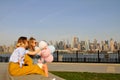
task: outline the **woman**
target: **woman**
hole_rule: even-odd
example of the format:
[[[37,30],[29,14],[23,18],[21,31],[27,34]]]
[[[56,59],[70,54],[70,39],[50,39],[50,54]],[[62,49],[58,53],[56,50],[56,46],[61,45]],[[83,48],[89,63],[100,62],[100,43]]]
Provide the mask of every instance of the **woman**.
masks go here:
[[[36,39],[32,37],[31,36],[28,42],[29,47],[28,48],[29,51],[36,51],[34,50],[38,49]],[[29,55],[33,60],[34,65],[35,64],[38,63],[38,58],[39,60],[40,56],[36,54],[37,55]]]
[[[37,42],[35,38],[31,37],[30,38],[28,42],[29,47],[28,48],[29,51],[34,51],[38,49],[39,49],[41,48],[37,47]],[[29,55],[33,60],[34,65],[35,64],[39,62],[38,61],[40,60],[40,54],[35,54],[37,55]],[[46,73],[48,74],[48,69],[47,67],[46,69]],[[44,64],[46,67],[48,66],[46,65],[48,64]],[[39,63],[42,65],[43,65],[43,64]],[[39,53],[40,53],[40,52],[39,51]],[[41,65],[41,67],[42,67],[42,66]]]

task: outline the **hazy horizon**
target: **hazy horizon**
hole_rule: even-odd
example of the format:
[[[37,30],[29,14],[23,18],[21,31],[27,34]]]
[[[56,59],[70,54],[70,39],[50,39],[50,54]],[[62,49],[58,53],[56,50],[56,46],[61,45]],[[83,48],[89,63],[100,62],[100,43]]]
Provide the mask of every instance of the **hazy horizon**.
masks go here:
[[[0,3],[0,45],[4,45],[3,44],[7,45],[14,44],[14,40],[15,41],[21,36],[25,36],[29,39],[31,36],[36,38],[39,42],[39,40],[44,40],[48,41],[53,40],[53,41],[60,40],[68,40],[72,39],[73,36],[79,37],[80,40],[85,40],[87,39],[92,40],[96,39],[100,41],[103,40],[110,40],[110,38],[112,38],[117,41],[120,42],[120,4],[120,0],[71,0],[1,0]]]

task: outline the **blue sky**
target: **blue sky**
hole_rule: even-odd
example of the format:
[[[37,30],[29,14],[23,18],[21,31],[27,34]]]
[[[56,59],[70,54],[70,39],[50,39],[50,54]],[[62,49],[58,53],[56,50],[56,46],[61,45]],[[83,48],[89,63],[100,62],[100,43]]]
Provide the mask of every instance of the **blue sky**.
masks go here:
[[[32,36],[36,38],[38,41],[41,40],[47,40],[45,41],[54,40],[52,41],[59,40],[71,40],[73,36],[77,36],[81,40],[85,40],[87,39],[94,40],[95,38],[100,41],[103,40],[108,40],[111,38],[120,42],[120,0],[0,0],[0,45],[4,45],[3,44],[7,45],[12,44],[21,36],[27,36],[28,38]]]

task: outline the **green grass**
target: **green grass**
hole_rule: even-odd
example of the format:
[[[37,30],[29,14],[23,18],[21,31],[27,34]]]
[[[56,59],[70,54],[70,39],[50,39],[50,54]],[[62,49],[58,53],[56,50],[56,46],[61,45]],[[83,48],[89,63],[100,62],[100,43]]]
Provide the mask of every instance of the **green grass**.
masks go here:
[[[81,72],[62,72],[52,71],[50,72],[58,76],[67,80],[120,80],[120,74],[104,73],[95,73]]]

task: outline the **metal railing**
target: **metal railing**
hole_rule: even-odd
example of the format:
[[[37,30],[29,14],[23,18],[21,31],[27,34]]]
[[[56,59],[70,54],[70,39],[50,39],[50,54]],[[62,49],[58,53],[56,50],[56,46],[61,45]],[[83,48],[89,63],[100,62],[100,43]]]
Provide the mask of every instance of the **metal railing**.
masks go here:
[[[97,53],[79,53],[77,50],[76,53],[61,53],[58,51],[57,50],[55,54],[54,55],[54,62],[76,62],[91,63],[120,63],[120,56],[119,49],[117,53],[103,53],[98,51]]]
[[[114,53],[103,53],[98,51],[97,53],[80,53],[77,51],[73,53],[65,53],[64,51],[64,53],[57,51],[53,54],[54,58],[54,61],[52,62],[74,62],[79,63],[77,62],[90,63],[120,63],[120,52],[118,49],[118,52]],[[11,54],[0,54],[0,62],[9,62],[9,59]]]

